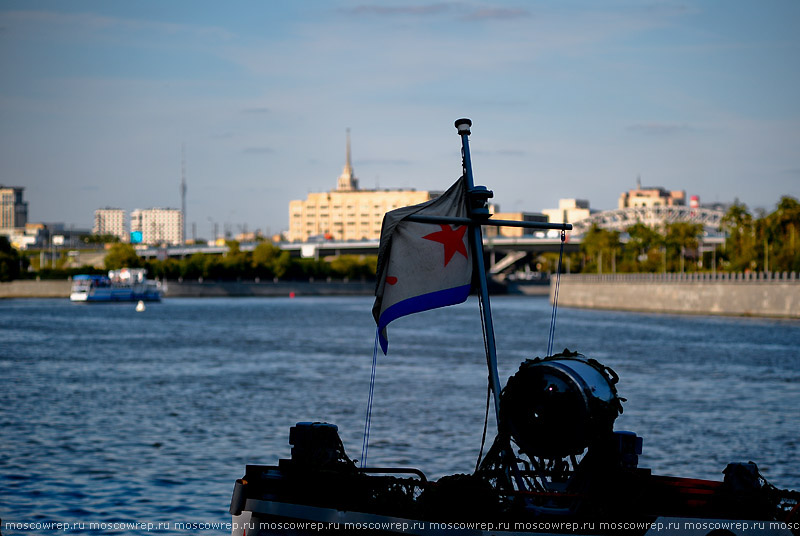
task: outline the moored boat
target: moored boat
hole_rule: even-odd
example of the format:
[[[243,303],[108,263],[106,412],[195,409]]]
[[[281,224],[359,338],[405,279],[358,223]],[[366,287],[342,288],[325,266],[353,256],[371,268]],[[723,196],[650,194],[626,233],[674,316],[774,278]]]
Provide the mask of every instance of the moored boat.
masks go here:
[[[374,312],[377,325],[376,349],[388,350],[387,326],[394,318],[463,301],[476,286],[481,305],[485,350],[497,426],[495,439],[472,473],[446,476],[434,482],[414,467],[369,467],[367,461],[370,398],[361,465],[348,456],[334,424],[303,421],[290,429],[291,458],[279,460],[277,465],[247,465],[244,477],[235,482],[230,510],[234,535],[300,534],[324,531],[371,531],[389,534],[696,534],[706,536],[757,534],[800,535],[800,493],[777,488],[766,481],[753,462],[728,464],[722,481],[656,475],[639,465],[644,440],[633,432],[613,429],[625,401],[618,393],[619,376],[606,365],[569,350],[553,354],[552,347],[556,308],[552,315],[550,343],[545,357],[525,360],[501,390],[498,376],[494,336],[480,229],[486,224],[561,230],[562,244],[570,225],[534,222],[507,222],[490,219],[486,202],[492,192],[473,184],[468,138],[472,122],[463,118],[455,123],[462,140],[462,177],[438,199],[390,212],[384,217]]]
[[[74,302],[121,302],[144,301],[159,301],[161,297],[161,285],[159,281],[149,280],[146,276],[146,270],[141,268],[124,268],[117,270],[110,270],[107,275],[92,275],[82,274],[74,276],[69,299]]]

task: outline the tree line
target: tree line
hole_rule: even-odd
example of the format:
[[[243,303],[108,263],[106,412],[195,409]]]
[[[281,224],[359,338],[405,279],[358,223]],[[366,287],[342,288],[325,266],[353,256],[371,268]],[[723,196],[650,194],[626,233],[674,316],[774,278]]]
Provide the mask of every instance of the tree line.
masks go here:
[[[622,233],[593,227],[583,236],[580,252],[565,255],[562,271],[596,273],[626,272],[743,271],[800,271],[800,203],[795,197],[783,196],[772,213],[761,211],[752,214],[744,203],[734,202],[725,213],[720,230],[726,234],[724,245],[702,252],[699,247],[703,231],[702,225],[683,222],[669,224],[658,231],[639,223],[629,226],[623,239]],[[146,260],[139,257],[132,245],[114,242],[105,258],[105,270],[86,266],[68,269],[42,269],[30,274],[28,258],[13,248],[5,237],[0,236],[0,281],[8,281],[22,277],[63,278],[81,273],[102,273],[106,270],[127,267],[145,267],[152,278],[180,279],[234,280],[238,279],[287,280],[338,278],[361,279],[374,279],[377,261],[375,256],[340,256],[330,261],[291,258],[287,252],[268,242],[260,242],[253,251],[242,251],[237,242],[229,242],[229,251],[223,255],[196,254],[182,259]],[[554,254],[541,255],[542,271],[554,272],[557,268],[558,256]]]
[[[375,279],[377,256],[341,255],[329,261],[312,259],[292,258],[288,252],[269,242],[261,242],[251,251],[242,251],[238,242],[232,241],[228,243],[228,251],[222,255],[216,255],[197,253],[181,259],[147,260],[140,258],[131,245],[119,243],[112,245],[104,260],[106,270],[141,267],[146,268],[150,278],[171,279],[238,280],[299,280],[335,278],[340,279]]]

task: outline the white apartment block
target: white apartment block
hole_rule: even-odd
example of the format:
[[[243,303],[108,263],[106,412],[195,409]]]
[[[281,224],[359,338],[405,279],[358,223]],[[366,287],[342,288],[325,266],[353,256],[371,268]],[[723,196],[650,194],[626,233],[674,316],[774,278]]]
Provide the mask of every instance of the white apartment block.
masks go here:
[[[183,215],[180,209],[166,208],[151,208],[149,209],[136,209],[131,212],[131,233],[141,232],[143,244],[154,245],[166,244],[171,245],[182,245]]]
[[[123,242],[128,242],[128,236],[126,232],[125,217],[125,210],[116,208],[95,209],[94,218],[94,223],[92,233],[96,235],[112,235],[119,238]]]

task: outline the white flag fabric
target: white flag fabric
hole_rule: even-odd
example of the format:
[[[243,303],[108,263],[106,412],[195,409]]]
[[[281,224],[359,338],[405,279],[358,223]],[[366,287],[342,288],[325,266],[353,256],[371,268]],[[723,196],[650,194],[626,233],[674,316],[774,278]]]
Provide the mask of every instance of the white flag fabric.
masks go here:
[[[392,321],[402,316],[435,308],[461,303],[470,295],[472,276],[472,255],[469,238],[468,226],[411,222],[404,219],[413,214],[432,216],[467,217],[467,201],[466,182],[463,176],[441,196],[424,203],[391,211],[384,216],[382,227],[377,269],[376,299],[373,308],[373,315],[377,323],[379,340],[383,353],[387,354],[388,344],[386,326]]]

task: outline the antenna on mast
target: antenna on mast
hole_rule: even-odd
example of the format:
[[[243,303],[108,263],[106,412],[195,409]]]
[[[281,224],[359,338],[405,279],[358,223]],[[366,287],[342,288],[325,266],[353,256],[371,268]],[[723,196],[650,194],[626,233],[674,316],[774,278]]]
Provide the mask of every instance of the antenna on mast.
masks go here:
[[[185,143],[182,143],[181,166],[181,182],[180,186],[181,202],[181,214],[182,218],[181,227],[181,243],[186,244],[186,195],[187,189],[186,180],[185,157]]]

